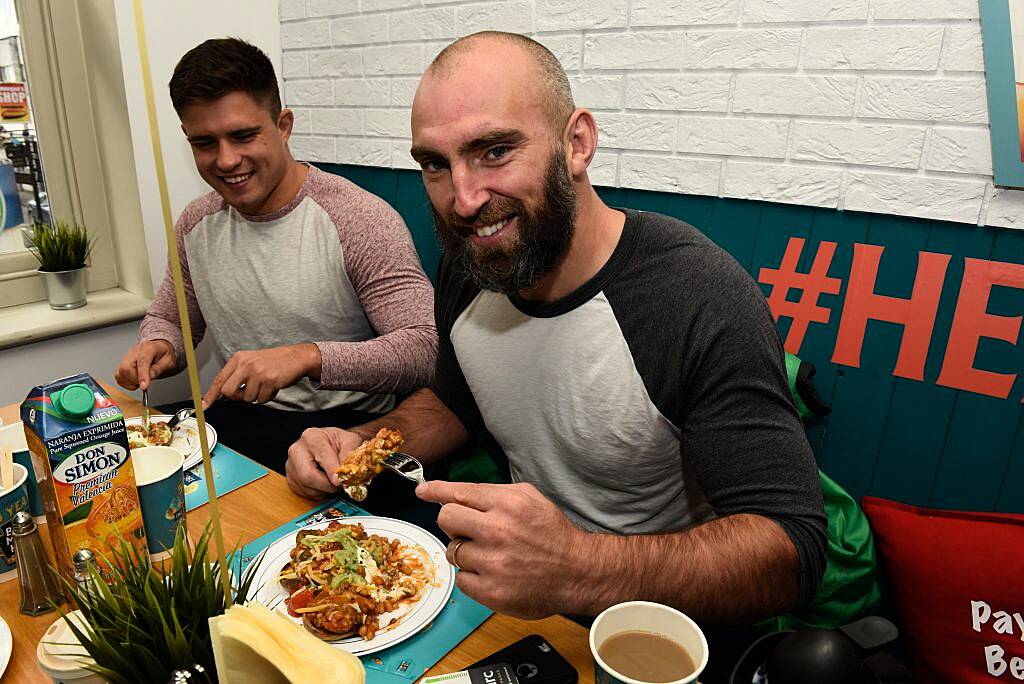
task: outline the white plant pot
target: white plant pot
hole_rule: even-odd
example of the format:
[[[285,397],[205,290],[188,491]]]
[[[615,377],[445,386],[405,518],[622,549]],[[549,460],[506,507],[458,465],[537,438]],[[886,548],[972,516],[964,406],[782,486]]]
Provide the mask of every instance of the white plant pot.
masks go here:
[[[58,310],[66,310],[79,308],[86,305],[87,301],[86,278],[86,266],[77,269],[62,271],[49,271],[37,270],[44,284],[51,309]]]

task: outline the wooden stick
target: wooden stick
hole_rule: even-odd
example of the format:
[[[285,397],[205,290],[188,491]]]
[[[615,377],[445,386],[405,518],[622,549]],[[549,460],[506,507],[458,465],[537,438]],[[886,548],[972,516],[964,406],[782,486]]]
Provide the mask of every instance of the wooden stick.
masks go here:
[[[152,145],[153,149],[170,266],[174,283],[186,362],[186,367],[193,401],[203,459],[204,473],[208,492],[210,519],[213,531],[214,546],[221,569],[228,568],[209,448],[195,353],[184,291],[183,279],[175,236],[159,131],[142,9],[141,0],[134,0],[134,6],[137,37]],[[220,575],[227,606],[232,604],[229,573],[222,571]]]
[[[4,445],[2,453],[0,456],[0,487],[5,491],[14,486],[13,453],[9,446]]]

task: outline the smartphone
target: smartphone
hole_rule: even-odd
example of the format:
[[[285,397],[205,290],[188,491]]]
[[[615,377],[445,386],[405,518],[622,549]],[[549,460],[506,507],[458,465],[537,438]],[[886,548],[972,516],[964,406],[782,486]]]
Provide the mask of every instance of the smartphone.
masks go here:
[[[577,684],[578,672],[555,648],[540,635],[533,634],[469,666],[470,668],[507,662],[515,673],[519,684]]]

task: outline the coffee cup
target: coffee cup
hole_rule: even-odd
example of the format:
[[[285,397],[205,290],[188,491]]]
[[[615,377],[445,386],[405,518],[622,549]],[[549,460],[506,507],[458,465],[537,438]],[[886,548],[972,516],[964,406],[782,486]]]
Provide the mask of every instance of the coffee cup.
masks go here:
[[[185,523],[185,504],[183,475],[184,455],[176,449],[164,446],[133,448],[132,458],[150,557],[155,563],[170,556],[178,527]]]
[[[661,604],[643,601],[631,601],[609,607],[596,618],[590,629],[589,643],[595,664],[595,684],[687,684],[695,682],[707,665],[709,654],[706,638],[698,625],[690,618],[678,610]],[[612,656],[605,651],[606,658],[602,656],[603,648],[612,637],[622,637],[629,633],[641,633],[674,642],[666,645],[671,648],[678,647],[684,651],[692,667],[678,670],[682,674],[673,678],[660,677],[654,680],[619,671],[606,661]]]
[[[26,483],[28,472],[26,468],[18,463],[13,463],[14,485],[0,490],[0,582],[10,581],[17,577],[16,562],[14,550],[13,518],[17,512],[29,510],[28,496],[26,488]]]
[[[37,665],[42,672],[49,677],[54,684],[105,684],[109,680],[87,668],[96,664],[70,628],[69,623],[73,622],[80,631],[87,631],[87,622],[79,609],[57,619],[46,631],[36,647]]]
[[[28,475],[26,482],[30,513],[37,524],[41,524],[46,522],[43,504],[30,452],[27,445],[23,424],[21,421],[0,427],[0,447],[6,446],[13,451],[14,461],[20,464],[26,468]]]

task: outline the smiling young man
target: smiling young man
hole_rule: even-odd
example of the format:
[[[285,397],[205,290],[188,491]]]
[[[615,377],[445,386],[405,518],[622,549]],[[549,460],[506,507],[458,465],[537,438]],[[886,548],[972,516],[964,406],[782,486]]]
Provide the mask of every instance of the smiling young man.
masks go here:
[[[515,485],[429,482],[416,490],[422,498],[443,504],[438,524],[452,537],[448,560],[462,568],[456,581],[466,593],[497,610],[531,618],[560,613],[592,615],[621,600],[646,599],[673,605],[708,624],[742,624],[789,610],[812,599],[824,570],[825,520],[815,464],[788,390],[781,342],[761,292],[737,263],[693,227],[667,216],[610,208],[599,199],[586,174],[598,144],[592,113],[574,106],[565,73],[547,49],[523,36],[488,32],[460,39],[437,56],[420,83],[412,109],[412,144],[445,249],[434,306],[440,341],[435,380],[382,419],[351,429],[310,430],[289,450],[288,477],[294,490],[311,495],[337,489],[332,473],[340,455],[384,425],[403,430],[404,450],[429,463],[449,454],[486,429],[507,452]]]
[[[344,179],[295,161],[287,148],[295,115],[281,106],[274,69],[263,51],[238,39],[207,40],[184,55],[170,80],[170,94],[200,174],[214,191],[193,201],[182,213],[175,228],[193,334],[197,343],[208,330],[226,363],[204,395],[208,417],[225,443],[276,469],[283,469],[288,447],[308,426],[360,423],[393,407],[393,395],[427,384],[432,376],[437,344],[432,312],[432,292],[402,218],[386,203]],[[116,373],[117,382],[128,389],[148,388],[151,380],[180,370],[184,363],[180,324],[169,270],[142,323],[139,343],[127,353]]]

